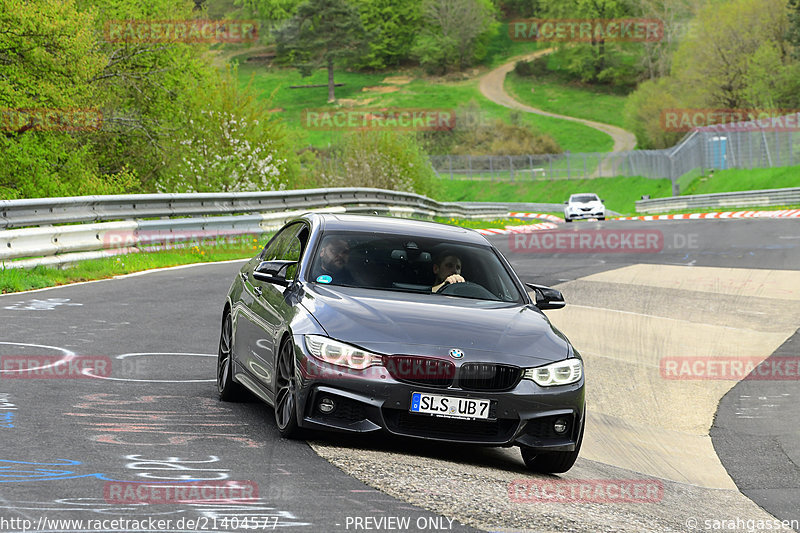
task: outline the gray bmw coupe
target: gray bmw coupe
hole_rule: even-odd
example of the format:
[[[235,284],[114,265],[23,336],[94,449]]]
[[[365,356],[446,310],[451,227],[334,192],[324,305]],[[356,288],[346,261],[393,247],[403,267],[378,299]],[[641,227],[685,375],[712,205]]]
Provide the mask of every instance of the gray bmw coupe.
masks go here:
[[[243,266],[233,282],[223,309],[216,382],[221,400],[234,400],[246,389],[274,408],[277,427],[284,437],[294,437],[303,429],[363,433],[384,431],[399,436],[492,446],[519,446],[527,468],[538,472],[563,473],[572,467],[580,450],[585,418],[583,359],[540,310],[564,307],[560,291],[532,284],[524,285],[502,255],[477,231],[435,223],[375,216],[308,214],[289,222],[270,240],[260,254]]]

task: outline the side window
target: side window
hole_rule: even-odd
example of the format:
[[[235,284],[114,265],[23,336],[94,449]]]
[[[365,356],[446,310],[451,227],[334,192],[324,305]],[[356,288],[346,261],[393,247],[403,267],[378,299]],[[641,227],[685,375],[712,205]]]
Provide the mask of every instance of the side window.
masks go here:
[[[298,231],[296,231],[288,241],[282,257],[281,259],[293,261],[297,261],[298,263],[287,268],[286,275],[287,279],[294,279],[296,276],[302,256],[304,252],[309,233],[307,228],[303,225],[299,225]]]
[[[285,229],[273,237],[267,244],[262,252],[260,259],[262,261],[269,261],[281,258],[283,250],[285,250],[287,241],[292,235],[293,231],[293,226]]]
[[[302,222],[285,228],[270,241],[266,246],[261,256],[261,261],[281,260],[300,261],[308,238],[308,229]],[[286,274],[287,279],[293,279],[296,275],[298,267],[296,264],[288,268]]]

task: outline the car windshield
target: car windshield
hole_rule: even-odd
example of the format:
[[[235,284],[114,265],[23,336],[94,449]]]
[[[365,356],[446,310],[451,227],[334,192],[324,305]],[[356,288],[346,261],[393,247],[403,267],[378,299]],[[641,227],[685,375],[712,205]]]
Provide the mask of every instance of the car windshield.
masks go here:
[[[585,194],[583,195],[576,195],[571,197],[571,201],[577,203],[586,203],[599,200],[597,196],[593,194]]]
[[[381,290],[412,292],[430,294],[432,298],[440,298],[442,294],[432,294],[432,287],[443,280],[436,275],[443,275],[447,264],[451,269],[454,263],[460,263],[460,275],[465,279],[465,283],[454,283],[441,292],[452,296],[508,302],[522,302],[523,298],[508,271],[492,248],[411,236],[348,232],[334,233],[328,232],[322,238],[313,257],[307,276],[308,281],[327,285],[350,286]]]

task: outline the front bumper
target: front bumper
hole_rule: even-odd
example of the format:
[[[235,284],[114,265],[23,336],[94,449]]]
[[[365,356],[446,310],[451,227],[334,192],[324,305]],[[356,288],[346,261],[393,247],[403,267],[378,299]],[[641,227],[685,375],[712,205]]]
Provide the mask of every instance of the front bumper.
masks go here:
[[[605,211],[595,210],[593,211],[573,211],[565,212],[565,219],[569,219],[573,220],[580,219],[605,218]]]
[[[574,451],[583,422],[585,401],[583,377],[579,383],[560,387],[543,388],[528,380],[522,380],[511,390],[502,392],[466,391],[456,387],[444,388],[405,383],[395,380],[384,367],[372,367],[362,372],[334,369],[321,363],[312,357],[306,357],[301,366],[297,387],[299,425],[305,428],[360,433],[384,431],[397,436],[492,446],[506,446],[519,445],[547,451]],[[493,401],[494,420],[473,420],[432,416],[409,412],[411,397],[414,391],[463,398],[487,399]],[[557,434],[553,428],[555,419],[567,419],[569,428],[562,434]],[[326,414],[319,407],[323,399],[332,400],[336,407]]]

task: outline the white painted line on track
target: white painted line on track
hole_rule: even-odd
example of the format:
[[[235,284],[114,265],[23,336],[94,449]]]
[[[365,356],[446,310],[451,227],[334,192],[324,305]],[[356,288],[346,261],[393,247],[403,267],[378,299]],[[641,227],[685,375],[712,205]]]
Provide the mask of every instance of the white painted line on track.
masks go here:
[[[14,297],[23,294],[34,293],[75,286],[104,282],[158,272],[208,265],[216,265],[249,261],[251,258],[211,262],[196,263],[151,269],[97,280],[93,280],[71,283],[50,287],[10,293],[0,294],[0,298],[7,297]]]

